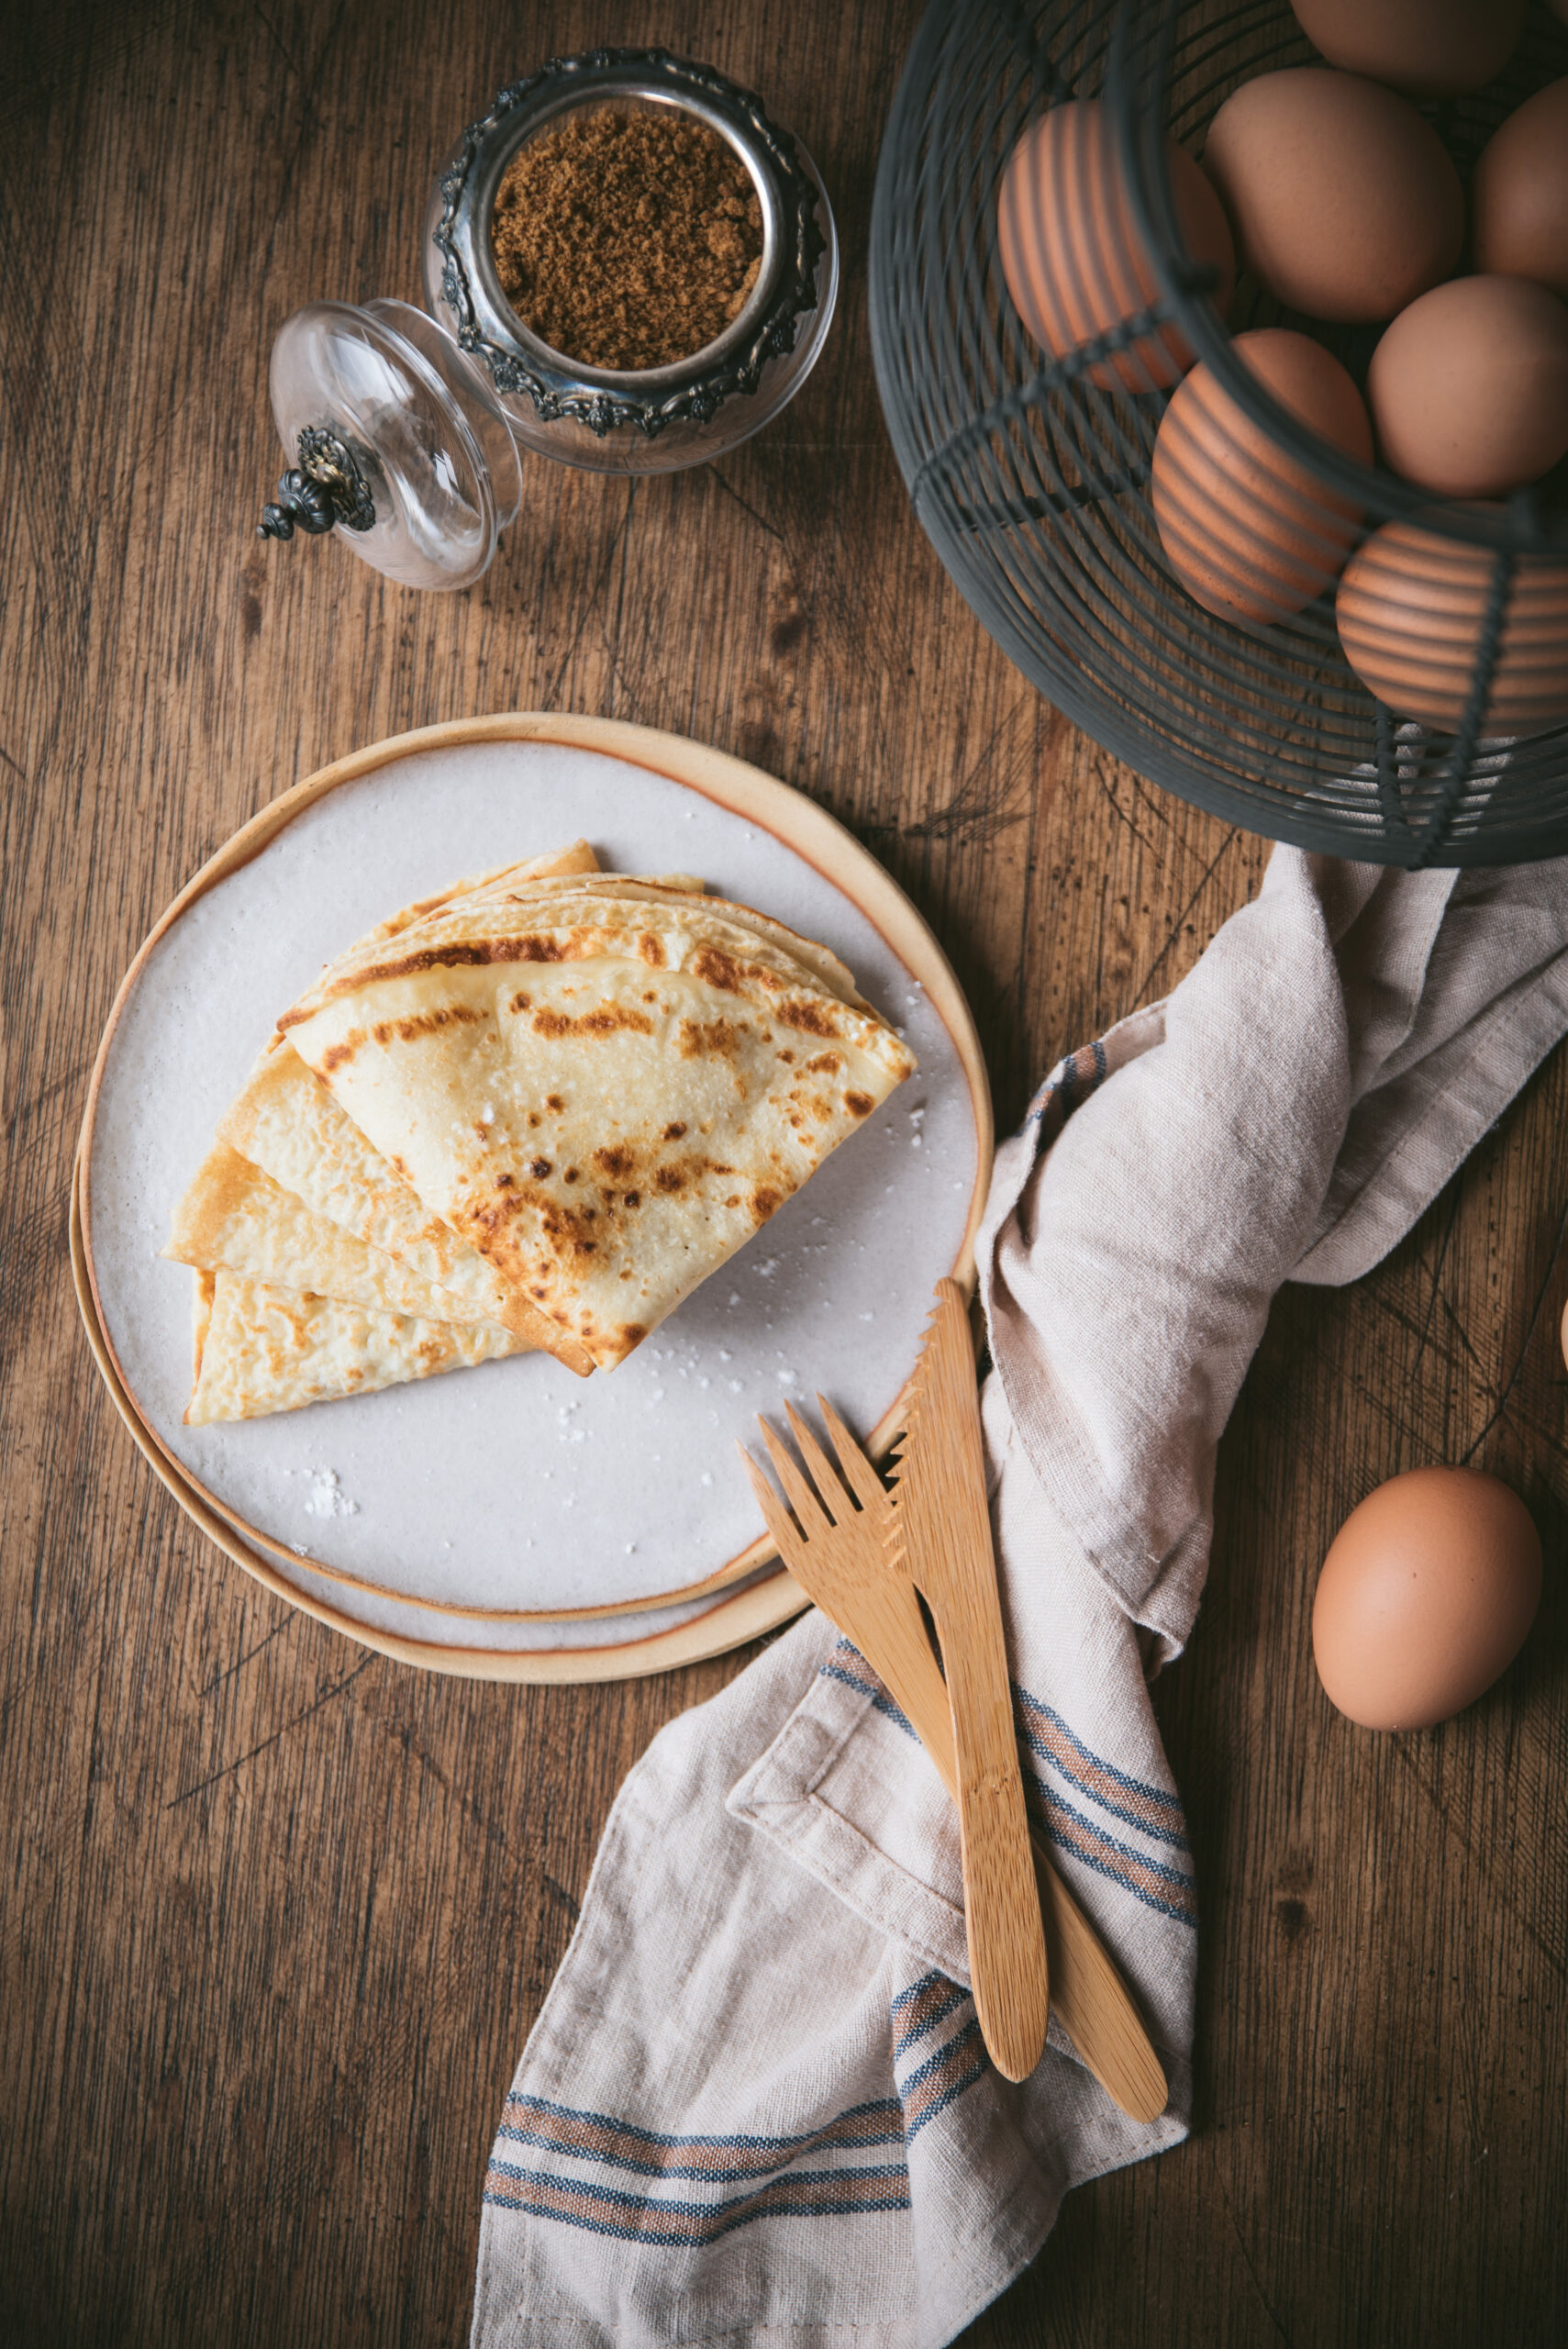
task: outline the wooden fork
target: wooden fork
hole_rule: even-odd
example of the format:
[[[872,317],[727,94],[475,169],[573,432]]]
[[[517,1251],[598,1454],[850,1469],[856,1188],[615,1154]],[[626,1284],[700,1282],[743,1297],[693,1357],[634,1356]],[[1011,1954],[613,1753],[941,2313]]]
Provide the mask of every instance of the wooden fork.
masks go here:
[[[840,1476],[793,1408],[785,1407],[792,1431],[815,1482],[808,1481],[782,1442],[763,1424],[762,1436],[799,1523],[791,1517],[744,1447],[741,1455],[773,1538],[797,1580],[875,1671],[923,1742],[956,1803],[959,1775],[950,1702],[913,1585],[887,1564],[886,1545],[894,1503],[871,1463],[827,1401],[817,1399],[841,1467]],[[1157,2118],[1167,2103],[1167,2080],[1137,2010],[1111,1959],[1056,1871],[1039,1836],[1030,1836],[1049,1949],[1051,2001],[1084,2062],[1119,2108],[1142,2123]],[[977,2009],[989,2049],[990,1976],[978,1973],[971,1933],[971,1968]]]

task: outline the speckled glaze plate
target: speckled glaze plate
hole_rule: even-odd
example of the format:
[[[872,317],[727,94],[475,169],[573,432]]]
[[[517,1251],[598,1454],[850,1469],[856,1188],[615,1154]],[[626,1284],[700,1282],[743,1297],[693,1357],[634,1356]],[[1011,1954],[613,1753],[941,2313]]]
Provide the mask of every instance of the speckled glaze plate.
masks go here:
[[[936,1279],[950,1271],[967,1281],[990,1168],[992,1123],[983,1063],[966,1004],[936,941],[886,873],[823,809],[750,766],[680,739],[608,721],[547,715],[465,720],[384,742],[322,771],[263,811],[202,870],[157,926],[121,987],[97,1059],[77,1160],[72,1241],[89,1336],[119,1408],[159,1474],[227,1553],[295,1602],[373,1644],[445,1669],[517,1678],[588,1678],[657,1668],[749,1639],[804,1602],[767,1546],[733,1449],[787,1397],[825,1391],[877,1450],[892,1440]],[[172,1208],[276,1016],[343,944],[398,905],[457,876],[582,837],[618,871],[689,871],[831,946],[919,1056],[920,1072],[617,1371],[580,1382],[545,1356],[530,1356],[240,1425],[186,1429],[191,1275],[159,1257]]]

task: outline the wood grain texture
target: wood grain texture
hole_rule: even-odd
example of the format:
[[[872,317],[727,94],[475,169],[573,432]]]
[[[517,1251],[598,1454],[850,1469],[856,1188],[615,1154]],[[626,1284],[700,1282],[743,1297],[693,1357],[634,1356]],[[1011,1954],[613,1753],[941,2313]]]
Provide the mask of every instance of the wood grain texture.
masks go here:
[[[919,534],[895,476],[871,378],[863,282],[872,173],[915,0],[824,5],[528,6],[85,4],[0,16],[4,911],[0,1345],[0,2342],[21,2344],[419,2344],[464,2335],[485,2153],[514,2062],[564,1948],[613,1790],[662,1721],[727,1683],[744,1656],[606,1690],[513,1690],[439,1681],[355,1650],[251,1585],[202,1540],[135,1453],[99,1384],[74,1315],[65,1240],[71,1152],[95,1046],[119,977],[153,917],[236,825],[329,758],[406,727],[478,712],[551,706],[662,724],[751,758],[818,797],[891,864],[951,952],[983,1026],[1005,1131],[1051,1059],[1170,985],[1262,874],[1265,845],[1166,800],[1073,732],[983,638]],[[1285,1292],[1220,1452],[1215,1567],[1193,1649],[1155,1694],[1194,1832],[1203,1909],[1195,2137],[1177,2153],[1072,2194],[1036,2267],[968,2334],[969,2346],[1555,2343],[1567,2300],[1568,1620],[1562,1152],[1568,1068],[1558,1055],[1399,1251],[1351,1292]],[[811,384],[773,428],[711,471],[632,484],[527,463],[525,509],[480,589],[446,600],[388,588],[331,545],[261,546],[247,532],[278,467],[264,390],[271,334],[309,295],[416,295],[418,229],[432,173],[456,132],[509,73],[605,37],[666,40],[760,88],[809,144],[835,196],[847,267],[840,318]],[[1437,1732],[1378,1739],[1333,1717],[1312,1678],[1308,1625],[1315,1568],[1347,1508],[1396,1468],[1468,1456],[1518,1485],[1546,1538],[1547,1599],[1521,1661],[1477,1709]]]

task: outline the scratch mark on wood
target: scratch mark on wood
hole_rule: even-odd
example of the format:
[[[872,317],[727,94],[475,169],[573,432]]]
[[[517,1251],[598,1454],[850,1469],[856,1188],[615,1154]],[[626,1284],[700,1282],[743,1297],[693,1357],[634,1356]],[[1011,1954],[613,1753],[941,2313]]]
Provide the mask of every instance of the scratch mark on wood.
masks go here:
[[[233,1663],[226,1667],[197,1692],[199,1700],[205,1700],[279,1637],[296,1629],[303,1619],[292,1609],[289,1613]]]
[[[1519,1378],[1537,1328],[1568,1228],[1568,1208],[1565,1208],[1558,1224],[1552,1249],[1536,1295],[1514,1366],[1498,1396],[1495,1408],[1477,1436],[1462,1456],[1462,1464],[1468,1465],[1504,1414]]]
[[[1122,807],[1103,773],[1096,771],[1095,780],[1099,791],[1108,802],[1120,823],[1128,829],[1150,852],[1161,869],[1164,869],[1165,858],[1155,843],[1141,829],[1129,811]]]
[[[761,529],[782,544],[785,543],[784,532],[766,519],[732,484],[716,464],[710,470],[713,480],[753,522]]]
[[[1232,825],[1173,925],[1165,943],[1145,973],[1131,998],[1132,1008],[1140,1006],[1153,978],[1175,946],[1186,919],[1214,875],[1223,857],[1240,836],[1240,828]]]
[[[548,1871],[540,1869],[540,1879],[545,1887],[564,1909],[574,1923],[580,1915],[580,1904],[567,1889]]]
[[[225,1777],[231,1776],[343,1693],[370,1667],[383,1659],[373,1652],[342,1678],[331,1686],[300,1713],[243,1753],[168,1800],[165,1809],[176,1808]]]

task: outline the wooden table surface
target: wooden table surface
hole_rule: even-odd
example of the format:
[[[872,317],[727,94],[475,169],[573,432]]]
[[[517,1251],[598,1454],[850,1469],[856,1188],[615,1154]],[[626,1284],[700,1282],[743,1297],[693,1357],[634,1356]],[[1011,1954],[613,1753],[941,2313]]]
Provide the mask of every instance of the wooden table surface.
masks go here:
[[[521,1690],[427,1677],[353,1646],[269,1598],[203,1542],[132,1449],[87,1357],[66,1264],[67,1177],[95,1047],[119,977],[153,918],[215,845],[282,789],[342,751],[414,725],[508,707],[597,712],[682,730],[752,760],[828,805],[884,859],[935,924],[975,1005],[1004,1131],[1052,1058],[1168,988],[1261,878],[1267,845],[1170,801],[1075,734],[994,650],[940,571],[903,495],[873,391],[864,298],[872,174],[915,4],[509,5],[165,3],[5,11],[0,53],[5,417],[0,762],[4,776],[3,1556],[0,1616],[0,2341],[22,2344],[455,2343],[467,2326],[484,2164],[510,2072],[567,1941],[612,1793],[661,1723],[724,1686],[747,1655],[607,1690]],[[1549,2342],[1568,2325],[1568,1854],[1562,1230],[1568,1064],[1556,1058],[1393,1258],[1351,1292],[1285,1291],[1221,1450],[1213,1573],[1191,1653],[1156,1687],[1157,1709],[1193,1826],[1203,1915],[1195,2132],[1184,2148],[1075,2192],[1036,2266],[966,2336],[969,2345]],[[417,295],[420,221],[436,163],[502,80],[604,38],[666,40],[763,91],[819,161],[844,238],[841,313],[817,375],[776,426],[715,468],[633,483],[528,462],[525,510],[481,587],[455,598],[391,589],[334,545],[260,543],[250,524],[279,466],[265,395],[271,336],[304,299]],[[1394,1470],[1439,1459],[1483,1463],[1519,1486],[1546,1535],[1549,1595],[1524,1659],[1479,1708],[1435,1733],[1376,1739],[1334,1717],[1313,1679],[1307,1628],[1316,1565],[1347,1508]]]

